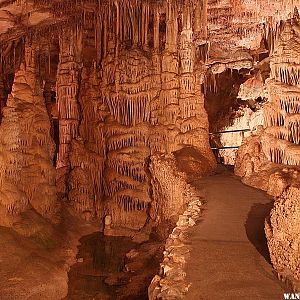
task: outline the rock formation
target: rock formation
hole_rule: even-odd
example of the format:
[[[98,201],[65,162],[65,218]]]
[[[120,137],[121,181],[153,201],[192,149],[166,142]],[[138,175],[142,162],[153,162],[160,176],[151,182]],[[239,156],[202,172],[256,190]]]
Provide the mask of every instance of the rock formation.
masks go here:
[[[299,290],[300,286],[300,273],[299,275],[300,257],[299,249],[300,237],[299,229],[300,223],[299,187],[290,186],[275,201],[274,207],[271,212],[270,219],[266,221],[265,229],[272,263],[280,278],[288,283],[292,289]]]
[[[42,85],[51,128],[51,135],[56,141],[56,186],[59,201],[66,201],[73,212],[88,220],[97,220],[109,224],[105,234],[119,235],[133,235],[151,223],[151,213],[157,204],[152,194],[152,184],[159,176],[154,180],[149,168],[150,156],[157,153],[169,155],[174,152],[190,146],[202,154],[203,173],[211,171],[216,164],[208,140],[208,118],[204,106],[204,93],[200,86],[204,83],[208,50],[206,25],[207,19],[206,13],[207,7],[186,0],[184,6],[174,1],[169,1],[161,5],[146,1],[140,3],[127,1],[122,4],[117,1],[100,4],[90,3],[91,7],[75,7],[69,0],[59,5],[36,1],[32,9],[37,10],[48,5],[51,14],[46,21],[51,44],[44,38],[46,29],[39,26],[34,30],[29,6],[24,9],[23,13],[30,29],[26,42],[33,41],[36,46],[37,67]],[[15,33],[17,42],[3,46],[3,67],[8,66],[12,58],[7,53],[12,49],[20,56],[17,45],[23,41],[18,39],[20,33]],[[8,88],[3,85],[8,82],[1,79],[1,106],[5,105]],[[73,12],[75,17],[66,21],[61,14],[62,8]],[[171,206],[176,204],[176,211],[182,209],[184,204],[171,199]],[[18,9],[24,4],[17,2],[14,14],[19,14]],[[76,9],[84,12],[82,18],[76,14]],[[57,113],[52,99],[56,97]],[[58,120],[58,132],[55,124]]]
[[[154,233],[161,237],[167,237],[177,217],[187,207],[189,199],[185,193],[188,186],[182,173],[186,171],[194,174],[194,179],[211,173],[216,166],[216,159],[211,148],[215,148],[217,155],[226,164],[235,164],[235,172],[245,183],[265,190],[277,199],[270,218],[265,224],[272,261],[278,273],[294,282],[299,281],[297,243],[298,209],[297,192],[299,184],[300,146],[300,108],[299,71],[300,31],[298,10],[299,0],[204,0],[161,1],[115,0],[66,0],[62,1],[40,0],[0,1],[0,225],[10,227],[27,236],[40,229],[38,223],[51,226],[63,218],[66,212],[85,221],[96,222],[106,235],[126,235],[142,241]],[[30,214],[36,223],[30,221]]]
[[[79,66],[81,39],[79,31],[66,30],[60,37],[60,54],[57,75],[57,98],[59,117],[59,150],[57,158],[57,178],[58,192],[62,193],[63,195],[67,193],[67,177],[70,170],[70,152],[72,140],[79,135],[79,126],[80,116],[78,100],[79,86]]]
[[[266,221],[266,234],[272,262],[280,277],[289,281],[294,288],[299,289],[299,277],[296,272],[299,268],[299,255],[297,246],[299,237],[296,223],[300,220],[298,212],[300,205],[297,192],[299,188],[299,181],[298,170],[300,149],[298,138],[299,134],[298,127],[299,112],[298,108],[299,92],[298,70],[299,66],[298,49],[300,44],[299,35],[299,17],[296,9],[293,19],[286,21],[274,46],[270,61],[271,77],[267,80],[268,94],[268,102],[264,107],[264,128],[244,141],[238,152],[238,156],[235,167],[236,174],[242,177],[245,183],[265,190],[271,195],[275,197],[275,203],[270,215],[270,219]]]
[[[3,118],[0,130],[1,164],[0,171],[0,191],[1,225],[14,227],[28,235],[35,228],[19,228],[18,222],[22,219],[21,215],[26,212],[31,210],[52,222],[57,220],[56,214],[59,209],[59,203],[57,202],[55,180],[55,169],[53,165],[54,145],[50,135],[50,123],[44,100],[40,86],[36,76],[35,52],[30,46],[26,46],[25,53],[25,59],[15,77],[11,94],[8,98],[7,105],[3,110]]]

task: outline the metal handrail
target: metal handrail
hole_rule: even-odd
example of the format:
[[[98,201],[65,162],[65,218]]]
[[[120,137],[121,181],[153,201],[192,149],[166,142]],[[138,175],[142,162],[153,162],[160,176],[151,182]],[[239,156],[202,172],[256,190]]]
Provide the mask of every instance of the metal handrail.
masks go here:
[[[248,128],[246,129],[240,129],[234,130],[222,131],[213,133],[209,133],[210,137],[211,136],[219,134],[228,133],[248,132],[252,130]],[[237,149],[241,146],[224,146],[220,147],[212,146],[211,149],[214,150],[220,150],[233,149]]]
[[[209,133],[209,135],[212,135],[226,133],[241,132],[248,132],[252,130],[248,128],[248,129],[233,130],[225,131],[215,132],[213,133]]]
[[[211,147],[212,150],[219,150],[222,149],[220,150],[229,149],[237,149],[241,146],[226,146],[228,147],[225,146],[223,147],[218,148],[216,147]]]

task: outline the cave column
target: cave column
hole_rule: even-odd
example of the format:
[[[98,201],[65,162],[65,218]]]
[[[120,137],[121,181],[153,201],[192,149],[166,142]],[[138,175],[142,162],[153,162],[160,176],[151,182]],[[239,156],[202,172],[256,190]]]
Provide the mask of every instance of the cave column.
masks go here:
[[[195,13],[194,32],[196,36],[201,38],[202,39],[206,40],[207,38],[207,0],[197,0],[195,8]]]
[[[270,58],[270,63],[271,75],[267,82],[269,98],[269,103],[264,106],[265,131],[263,135],[264,143],[262,143],[262,149],[268,160],[274,163],[290,165],[300,165],[300,136],[300,115],[299,111],[300,103],[300,93],[299,82],[300,66],[299,55],[296,48],[299,38],[299,33],[294,29],[299,27],[299,21],[297,13],[292,20],[288,20],[284,27],[272,54]],[[289,41],[296,41],[292,43]]]
[[[160,39],[159,35],[160,17],[160,12],[158,8],[155,8],[154,13],[154,20],[153,25],[154,39],[152,56],[153,72],[153,76],[152,78],[154,87],[158,93],[161,89],[161,69],[162,60],[160,50]],[[161,104],[160,106],[159,100],[157,100],[156,96],[154,100],[153,98],[150,104],[150,111],[151,118],[150,116],[150,121],[152,125],[157,125],[159,120],[160,112]]]
[[[160,98],[160,115],[157,122],[165,127],[160,134],[162,137],[163,142],[159,146],[162,152],[166,152],[170,153],[176,149],[175,138],[178,132],[176,122],[179,115],[178,96],[178,90],[179,84],[178,77],[179,67],[177,46],[178,22],[177,18],[178,14],[178,6],[172,1],[168,1],[166,5],[166,39],[165,48],[162,55],[161,83]]]
[[[52,116],[52,86],[50,80],[46,80],[44,86],[44,91],[43,96],[44,94],[45,102],[46,106],[49,117],[50,122],[51,126],[51,135],[54,140],[54,128]]]
[[[148,35],[149,17],[150,11],[149,4],[147,3],[142,2],[142,39],[143,48],[146,52],[149,48],[148,41]]]
[[[169,1],[167,2],[166,23],[166,41],[165,50],[169,52],[173,53],[177,51],[177,38],[178,30],[177,13],[177,5],[174,3]]]
[[[4,107],[6,103],[7,95],[5,89],[4,79],[2,78],[0,78],[0,124],[2,119],[2,115],[3,107]]]
[[[81,74],[80,93],[79,101],[81,110],[81,119],[79,129],[80,135],[80,139],[72,139],[70,160],[71,166],[71,170],[69,174],[68,187],[68,199],[77,215],[81,216],[84,220],[90,220],[96,217],[101,219],[103,211],[103,188],[105,152],[105,131],[104,120],[107,114],[106,106],[104,100],[101,96],[100,85],[96,64],[92,68],[83,67]]]
[[[195,55],[195,51],[193,43],[193,32],[191,24],[191,4],[189,1],[185,1],[182,17],[183,30],[180,34],[180,49],[179,53],[180,57],[180,98],[179,102],[181,114],[182,121],[181,128],[181,132],[186,133],[191,129],[188,123],[196,115],[197,104],[200,100],[195,97],[195,76],[194,71]],[[186,135],[187,139],[183,138],[180,142],[182,144],[191,143]]]
[[[201,89],[205,73],[205,65],[201,62],[196,62],[194,36],[192,25],[193,4],[190,0],[185,1],[182,17],[183,30],[180,34],[180,48],[179,52],[180,60],[180,87],[179,91],[180,121],[180,129],[181,133],[177,136],[177,143],[180,148],[187,146],[192,146],[196,148],[214,165],[215,160],[209,144],[209,140],[208,129],[209,131],[208,117],[204,107],[204,96]]]
[[[70,170],[70,155],[71,141],[78,136],[78,131],[80,116],[78,100],[79,84],[80,70],[81,66],[80,61],[82,42],[82,31],[69,29],[62,33],[59,40],[60,46],[59,62],[57,74],[57,98],[59,117],[59,150],[57,160],[57,184],[59,193],[66,194],[66,177]]]

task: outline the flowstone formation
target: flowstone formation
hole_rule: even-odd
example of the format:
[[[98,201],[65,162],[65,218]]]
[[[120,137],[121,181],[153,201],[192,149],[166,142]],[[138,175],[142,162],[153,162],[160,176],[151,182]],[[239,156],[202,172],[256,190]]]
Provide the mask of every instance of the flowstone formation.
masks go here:
[[[182,169],[188,166],[200,176],[209,173],[216,165],[209,141],[209,130],[211,126],[205,107],[205,99],[208,93],[218,89],[217,80],[225,73],[232,74],[231,79],[237,78],[247,69],[261,70],[247,84],[263,90],[265,78],[260,82],[264,72],[260,66],[270,51],[274,52],[276,41],[283,29],[281,20],[286,19],[298,2],[271,1],[266,5],[261,1],[206,1],[194,0],[153,2],[148,1],[61,1],[35,0],[29,4],[25,1],[13,1],[1,4],[0,32],[1,36],[0,53],[1,70],[0,87],[0,105],[2,110],[11,87],[11,78],[19,64],[24,43],[33,41],[37,47],[37,74],[42,85],[51,126],[51,134],[56,143],[55,158],[57,195],[59,200],[67,204],[73,214],[90,221],[94,220],[105,225],[105,233],[113,235],[134,235],[140,231],[146,230],[158,221],[152,215],[153,208],[157,203],[153,196],[153,182],[161,176],[154,178],[150,171],[150,163],[155,164],[154,155],[179,155]],[[297,143],[297,123],[294,117],[290,125],[293,137],[293,143]],[[232,128],[242,126],[244,120],[238,120]],[[252,115],[249,109],[243,112],[245,119]],[[277,149],[272,155],[271,161],[280,156]],[[170,207],[182,208],[181,204],[170,203]],[[248,96],[245,82],[244,95]],[[254,127],[261,123],[253,120]],[[229,155],[227,161],[235,159]],[[296,152],[292,146],[290,152]],[[222,143],[227,143],[225,136]]]
[[[299,97],[300,93],[299,84],[299,55],[300,35],[299,16],[296,10],[294,17],[286,22],[276,43],[270,61],[271,75],[267,82],[269,98],[269,102],[264,108],[265,125],[254,135],[246,139],[238,152],[238,157],[235,167],[235,173],[243,178],[244,183],[266,190],[271,195],[275,197],[275,203],[270,215],[270,218],[266,220],[266,234],[272,263],[280,278],[289,281],[293,288],[299,290],[299,250],[299,234],[298,230],[300,218],[299,212],[300,204],[298,195],[300,178],[299,173],[300,154],[299,139]]]
[[[18,72],[16,72],[11,95],[8,96],[7,105],[3,110],[3,118],[0,129],[0,196],[1,225],[11,227],[23,234],[30,235],[39,229],[39,223],[42,216],[52,222],[58,221],[56,214],[59,210],[59,206],[56,195],[55,176],[55,169],[52,163],[54,152],[54,145],[50,135],[50,123],[43,96],[42,91],[36,78],[35,57],[33,49],[26,47],[25,54],[25,61],[22,63]],[[23,218],[27,215],[27,225],[22,223]],[[35,219],[38,219],[35,225]]]
[[[299,165],[299,160],[298,121],[299,115],[297,99],[299,99],[298,80],[298,61],[299,33],[298,19],[296,15],[293,19],[287,21],[276,44],[271,56],[270,63],[271,72],[270,77],[267,81],[268,93],[269,102],[264,107],[264,128],[259,134],[260,148],[259,151],[266,158],[259,164],[253,161],[247,171],[247,177],[241,169],[245,165],[242,160],[246,160],[247,155],[247,151],[243,150],[239,151],[239,160],[236,165],[236,171],[238,175],[249,178],[244,178],[245,182],[249,181],[251,185],[251,173],[257,173],[259,169],[264,169],[263,163],[265,162],[269,165],[273,164],[278,165],[282,164],[295,166]],[[251,137],[245,144],[252,143]],[[256,155],[252,156],[252,160],[256,160]],[[266,189],[264,185],[263,189]]]
[[[24,41],[33,41],[36,45],[37,74],[41,82],[51,128],[50,132],[55,141],[56,188],[59,201],[66,203],[71,213],[85,220],[104,224],[104,233],[111,235],[136,235],[140,230],[148,235],[158,216],[152,214],[156,201],[153,195],[153,175],[150,171],[150,162],[153,155],[166,155],[188,148],[201,156],[198,161],[188,153],[181,152],[181,156],[186,163],[192,158],[195,170],[202,176],[215,168],[215,159],[209,145],[208,132],[208,117],[204,107],[204,97],[203,86],[207,69],[205,64],[208,58],[207,4],[203,5],[199,2],[184,1],[184,5],[175,1],[156,3],[149,1],[118,1],[79,3],[76,7],[71,1],[64,1],[58,5],[35,0],[33,6],[38,12],[41,7],[48,8],[51,13],[45,23],[50,28],[31,27],[30,8],[25,6],[22,14],[29,19],[28,26],[31,30],[25,38],[19,38],[16,32],[16,42],[1,45],[1,61],[4,67],[17,65]],[[6,95],[10,88],[8,80],[0,79],[1,106],[5,105]],[[176,208],[175,214],[184,208],[182,203],[171,203],[177,199],[172,197],[170,205]],[[73,13],[66,19],[60,13],[65,10]],[[22,7],[22,2],[15,4],[15,14],[19,14],[17,8]],[[11,49],[16,55],[7,55],[7,49]],[[9,69],[5,75],[9,76],[14,71]],[[168,212],[161,209],[160,215]],[[175,184],[170,182],[170,189]]]
[[[150,167],[153,198],[154,200],[151,207],[150,214],[151,218],[155,221],[155,225],[159,234],[163,237],[168,235],[169,228],[175,224],[177,220],[178,212],[184,211],[190,199],[188,198],[189,191],[189,187],[187,184],[186,174],[178,171],[174,155],[160,155],[156,154],[151,157]]]
[[[102,62],[101,80],[103,88],[103,96],[110,112],[105,121],[106,127],[106,154],[104,180],[105,201],[104,206],[108,227],[105,231],[108,234],[128,234],[125,229],[140,230],[149,222],[149,217],[154,221],[150,213],[153,209],[154,202],[151,196],[151,175],[149,171],[149,157],[157,152],[168,153],[187,147],[194,147],[200,151],[208,162],[210,171],[215,165],[214,159],[208,143],[208,124],[207,115],[204,109],[204,98],[200,88],[204,75],[204,64],[195,60],[195,48],[193,44],[192,15],[192,4],[188,3],[183,13],[181,37],[178,41],[177,4],[169,2],[166,6],[166,28],[164,48],[160,56],[161,39],[160,26],[160,12],[155,8],[153,12],[153,34],[151,46],[148,31],[151,9],[145,4],[141,4],[141,9],[145,11],[145,16],[134,17],[132,27],[128,33],[134,35],[130,49],[112,34],[108,34],[107,46],[105,46],[106,55]],[[127,12],[117,5],[116,15],[118,27],[123,23]],[[124,40],[128,32],[122,32],[122,25],[117,31],[117,37]],[[138,31],[140,21],[143,27]]]
[[[117,58],[119,62],[116,66],[115,59],[109,61],[111,53],[105,62],[105,67],[104,71],[110,71],[115,68],[115,75],[112,79],[114,85],[111,86],[113,90],[106,88],[105,98],[109,109],[110,115],[107,121],[107,156],[105,174],[105,178],[106,208],[108,213],[112,218],[112,224],[116,227],[130,228],[134,230],[139,230],[145,225],[148,216],[147,211],[149,208],[151,200],[149,194],[149,176],[147,173],[147,159],[150,154],[149,142],[150,122],[150,101],[157,92],[153,86],[156,83],[151,81],[151,68],[152,62],[143,55],[138,49],[133,49],[130,53],[124,49]],[[110,51],[114,49],[113,44]]]

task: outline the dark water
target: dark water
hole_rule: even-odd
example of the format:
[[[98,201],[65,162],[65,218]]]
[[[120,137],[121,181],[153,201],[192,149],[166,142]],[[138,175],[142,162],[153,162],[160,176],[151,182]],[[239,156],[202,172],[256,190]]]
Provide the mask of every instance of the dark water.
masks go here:
[[[125,265],[128,261],[126,258],[126,253],[133,249],[137,249],[144,252],[147,248],[147,242],[141,246],[132,242],[130,238],[122,237],[109,237],[97,232],[80,239],[79,252],[77,258],[83,262],[78,262],[72,266],[69,272],[69,289],[67,299],[99,299],[103,300],[108,299],[139,299],[137,300],[147,299],[147,289],[152,277],[156,274],[159,266],[159,258],[153,257],[154,250],[148,257],[148,253],[141,254],[141,259],[133,261],[133,267],[137,266],[134,272],[125,270]],[[154,245],[150,243],[150,251]]]

